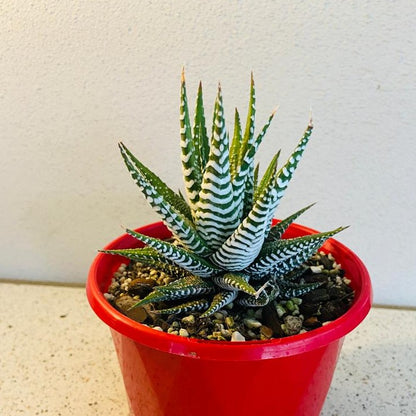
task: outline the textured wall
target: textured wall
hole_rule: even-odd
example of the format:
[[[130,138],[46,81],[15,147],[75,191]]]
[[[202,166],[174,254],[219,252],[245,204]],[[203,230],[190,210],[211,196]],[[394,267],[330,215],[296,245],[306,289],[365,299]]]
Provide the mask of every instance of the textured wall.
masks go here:
[[[316,127],[312,141],[277,215],[283,216],[314,201],[319,202],[301,221],[321,230],[347,224],[352,226],[338,237],[362,257],[373,276],[376,302],[416,306],[416,227],[412,216],[416,210],[415,126],[416,90],[414,70],[416,65],[415,10],[412,1],[351,1],[347,2],[301,1],[191,1],[33,2],[4,0],[0,8],[0,159],[1,213],[0,278],[83,282],[95,251],[121,232],[120,225],[137,226],[157,219],[137,191],[120,160],[116,144],[119,137],[174,188],[181,186],[178,141],[178,97],[181,66],[186,66],[189,93],[194,94],[199,79],[203,79],[207,103],[213,103],[217,81],[221,80],[228,121],[236,104],[243,113],[246,109],[250,71],[254,71],[257,89],[259,123],[264,122],[276,104],[280,104],[278,115],[261,150],[260,157],[264,167],[273,152],[281,146],[286,157],[306,126],[309,110],[312,105]]]

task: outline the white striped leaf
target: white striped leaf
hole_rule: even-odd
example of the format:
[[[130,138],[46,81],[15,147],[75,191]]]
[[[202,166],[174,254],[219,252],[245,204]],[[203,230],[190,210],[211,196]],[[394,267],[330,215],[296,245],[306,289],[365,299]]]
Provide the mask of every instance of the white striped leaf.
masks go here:
[[[99,251],[103,253],[122,256],[134,261],[150,266],[171,276],[177,278],[181,278],[185,276],[189,273],[184,269],[176,265],[165,257],[149,247],[133,249],[103,250]],[[152,251],[148,250],[151,249]]]
[[[316,252],[328,238],[329,238],[345,229],[345,227],[340,227],[335,230],[288,239],[283,239],[265,244],[258,258],[244,271],[254,277],[255,275],[262,276],[270,273],[276,275],[275,273],[279,273],[278,269],[281,269],[281,273],[285,274],[299,266]]]
[[[194,119],[193,134],[193,140],[198,153],[199,159],[199,163],[201,174],[201,180],[202,178],[202,174],[209,157],[209,143],[205,121],[205,120],[202,89],[202,85],[203,84],[199,83],[196,104]]]
[[[183,170],[186,193],[192,213],[195,213],[202,180],[202,171],[200,155],[199,140],[193,140],[189,114],[186,90],[184,71],[182,72],[181,87],[180,120],[180,127],[182,168]],[[198,131],[203,134],[203,129],[201,123],[202,121],[200,112],[198,115],[197,128]]]
[[[308,142],[310,138],[313,128],[312,119],[310,119],[308,126],[298,144],[293,152],[283,167],[278,171],[276,179],[276,185],[277,193],[276,208],[285,191],[302,156]]]
[[[205,310],[209,307],[210,303],[207,299],[198,299],[174,306],[169,308],[154,310],[153,313],[160,314],[174,315],[178,314],[182,314],[199,311]]]
[[[165,224],[175,237],[181,241],[184,245],[197,254],[206,255],[211,251],[206,243],[197,232],[189,217],[190,212],[186,210],[187,204],[180,196],[175,193],[164,183],[138,160],[134,156],[121,142],[119,146],[125,163],[129,170],[131,175],[149,203],[160,216]]]
[[[270,211],[272,207],[272,203],[276,198],[276,188],[274,184],[274,177],[271,176],[269,186],[256,202],[247,217],[243,220],[235,231],[210,258],[214,264],[231,271],[239,271],[244,269],[250,265],[255,259],[259,253],[263,244],[266,233],[270,226]]]
[[[210,247],[215,250],[220,246],[235,229],[238,225],[239,221],[234,204],[230,172],[229,157],[229,143],[225,128],[221,91],[219,86],[215,105],[213,129],[210,150],[209,159],[204,172],[197,208],[196,217],[196,228],[204,240],[209,241]]]
[[[217,274],[220,269],[207,260],[183,248],[174,245],[162,240],[141,234],[132,230],[127,229],[126,232],[135,238],[152,247],[165,257],[186,270],[201,277],[209,277]]]
[[[256,295],[256,290],[248,282],[249,276],[241,274],[233,273],[227,273],[211,277],[215,284],[223,289],[230,290],[234,290],[241,291],[250,295]]]
[[[266,306],[271,300],[269,295],[264,291],[260,293],[260,294],[257,298],[253,296],[243,295],[238,297],[236,301],[239,304],[246,307],[259,307]]]
[[[235,175],[232,181],[235,203],[239,213],[239,218],[241,218],[244,214],[247,215],[252,206],[254,191],[254,161],[256,153],[270,125],[275,113],[273,112],[260,133],[253,142],[248,144],[246,151],[242,158],[241,163],[237,168]]]
[[[161,291],[182,289],[188,287],[192,287],[199,290],[199,293],[208,294],[215,292],[215,286],[210,280],[201,278],[200,276],[194,275],[189,275],[182,278],[173,281],[165,285],[157,286],[155,290]]]
[[[316,289],[322,285],[322,282],[302,283],[304,284],[288,283],[283,281],[279,283],[281,291],[280,294],[282,298],[291,299],[289,298],[298,297],[304,295]]]
[[[246,123],[245,131],[241,145],[240,152],[240,165],[241,165],[248,148],[253,142],[254,140],[255,116],[256,109],[255,104],[256,100],[255,95],[255,89],[253,73],[251,73],[250,90],[250,94],[248,107],[248,111]]]
[[[208,317],[232,302],[236,299],[238,292],[236,291],[224,291],[217,293],[214,297],[209,308],[199,317],[203,318]]]
[[[158,302],[174,301],[180,299],[185,299],[213,292],[212,288],[201,287],[198,285],[187,285],[189,286],[171,288],[170,290],[158,290],[156,289],[143,299],[133,305],[131,309],[148,304]]]
[[[268,236],[268,240],[272,241],[279,240],[290,225],[302,214],[311,207],[316,204],[314,203],[298,211],[281,221],[277,223],[273,226],[272,227]]]

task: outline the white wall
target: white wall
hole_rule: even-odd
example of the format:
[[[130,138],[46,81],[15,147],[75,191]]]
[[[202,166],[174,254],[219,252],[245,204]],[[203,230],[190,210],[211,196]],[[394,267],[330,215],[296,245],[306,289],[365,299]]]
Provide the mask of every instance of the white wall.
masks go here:
[[[122,163],[116,144],[119,137],[173,187],[180,187],[178,116],[180,70],[185,64],[191,101],[200,78],[204,83],[206,100],[211,109],[217,82],[221,80],[229,122],[235,105],[246,112],[250,71],[256,73],[258,121],[262,124],[276,104],[280,105],[279,113],[259,156],[266,165],[271,153],[282,146],[285,157],[294,146],[307,123],[310,105],[313,109],[316,128],[313,138],[277,216],[283,216],[316,200],[319,204],[301,219],[310,226],[323,230],[347,224],[352,226],[338,237],[361,256],[372,274],[376,302],[416,306],[415,181],[416,130],[415,126],[416,90],[414,70],[416,66],[415,11],[413,2],[409,1],[247,1],[113,1],[33,2],[4,0],[0,8],[0,170],[1,202],[0,277],[65,282],[84,282],[95,251],[121,232],[120,224],[135,227],[157,219],[139,194]]]

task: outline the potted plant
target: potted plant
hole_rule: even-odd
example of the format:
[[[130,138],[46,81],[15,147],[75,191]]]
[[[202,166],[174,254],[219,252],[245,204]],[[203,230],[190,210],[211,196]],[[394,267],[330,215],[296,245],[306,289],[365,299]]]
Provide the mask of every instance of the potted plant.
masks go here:
[[[260,180],[254,156],[274,116],[274,111],[259,134],[254,134],[255,92],[253,77],[251,81],[248,115],[244,133],[237,109],[231,141],[225,127],[221,87],[216,98],[211,137],[207,135],[201,84],[198,90],[193,127],[190,121],[184,76],[182,74],[180,115],[182,162],[187,197],[173,191],[156,175],[139,161],[122,142],[119,146],[125,164],[147,200],[161,217],[162,222],[130,230],[109,244],[96,257],[90,269],[87,285],[88,299],[95,312],[110,327],[124,379],[132,415],[309,415],[318,415],[324,403],[344,337],[364,319],[371,305],[371,286],[367,270],[355,254],[333,238],[343,227],[320,233],[293,222],[307,207],[281,221],[273,220],[274,213],[302,156],[313,128],[311,119],[297,146],[285,164],[277,168],[279,153],[274,156]],[[321,301],[315,311],[307,311],[304,300],[318,294],[334,309],[341,306],[335,319],[323,322],[318,319],[324,315]],[[346,291],[334,301],[328,293],[337,293],[342,289]]]

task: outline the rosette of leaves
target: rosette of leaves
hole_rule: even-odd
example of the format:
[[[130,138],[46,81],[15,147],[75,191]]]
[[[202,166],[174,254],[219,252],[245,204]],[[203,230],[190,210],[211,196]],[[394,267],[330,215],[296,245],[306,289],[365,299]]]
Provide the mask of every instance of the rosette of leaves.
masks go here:
[[[127,229],[126,232],[144,243],[146,247],[117,250],[107,250],[103,252],[123,256],[168,273],[175,280],[165,286],[158,286],[147,296],[139,301],[135,306],[150,304],[166,306],[156,312],[168,314],[202,311],[201,317],[209,316],[231,302],[236,302],[246,307],[261,307],[278,298],[287,298],[304,294],[316,288],[318,283],[300,284],[292,281],[304,271],[303,264],[319,249],[326,239],[341,231],[343,227],[327,232],[282,240],[282,235],[292,222],[310,206],[300,210],[277,224],[272,225],[272,218],[310,138],[313,127],[311,120],[292,154],[282,166],[278,168],[279,151],[275,154],[261,179],[259,177],[259,166],[255,164],[255,154],[266,133],[275,113],[273,112],[260,132],[255,134],[255,88],[252,76],[247,119],[243,132],[239,114],[235,109],[234,126],[231,140],[225,125],[222,94],[220,85],[215,102],[211,134],[207,133],[201,82],[198,89],[194,119],[191,125],[184,75],[182,73],[180,112],[181,155],[186,197],[173,191],[155,174],[137,159],[123,143],[118,144],[128,170],[149,203],[160,216],[166,226],[172,233],[173,241],[164,241]]]

